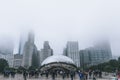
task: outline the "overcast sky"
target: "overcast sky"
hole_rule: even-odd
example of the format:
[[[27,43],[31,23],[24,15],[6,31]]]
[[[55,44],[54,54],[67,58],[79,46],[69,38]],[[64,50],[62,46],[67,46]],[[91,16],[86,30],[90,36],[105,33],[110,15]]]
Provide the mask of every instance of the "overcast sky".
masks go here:
[[[48,40],[50,42],[50,46],[54,49],[54,53],[62,53],[63,49],[65,46],[67,41],[78,41],[79,43],[79,48],[82,49],[92,46],[96,40],[99,40],[103,38],[103,37],[109,39],[111,46],[113,54],[114,55],[120,55],[120,0],[0,0],[0,36],[10,36],[14,39],[15,45],[15,53],[17,53],[18,44],[19,38],[21,33],[30,30],[28,29],[33,29],[35,33],[35,42],[39,50],[42,48],[44,40]]]

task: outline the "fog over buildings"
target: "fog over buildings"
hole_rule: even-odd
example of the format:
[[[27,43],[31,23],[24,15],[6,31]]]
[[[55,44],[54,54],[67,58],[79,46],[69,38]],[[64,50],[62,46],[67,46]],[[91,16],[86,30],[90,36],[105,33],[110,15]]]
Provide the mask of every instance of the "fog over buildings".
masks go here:
[[[120,55],[120,5],[119,6],[120,2],[119,0],[69,0],[58,0],[60,1],[54,0],[18,0],[20,1],[12,0],[1,0],[0,3],[0,41],[2,41],[3,37],[8,37],[9,35],[10,40],[13,39],[14,41],[14,47],[15,45],[14,53],[18,53],[19,42],[21,33],[25,35],[26,35],[29,30],[33,29],[35,34],[35,43],[37,47],[40,50],[42,48],[44,41],[49,41],[50,46],[51,46],[54,51],[55,54],[60,54],[63,52],[63,48],[65,48],[67,40],[68,41],[78,41],[79,43],[79,49],[84,49],[93,45],[98,41],[106,39],[111,43],[111,46],[113,55]]]

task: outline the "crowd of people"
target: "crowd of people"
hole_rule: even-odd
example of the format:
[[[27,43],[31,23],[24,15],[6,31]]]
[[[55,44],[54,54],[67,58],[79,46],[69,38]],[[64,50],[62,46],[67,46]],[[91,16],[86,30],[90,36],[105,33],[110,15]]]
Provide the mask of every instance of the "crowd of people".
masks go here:
[[[28,70],[30,71],[26,70],[23,70],[21,74],[23,75],[24,80],[27,80],[27,78],[36,78],[43,77],[43,76],[47,78],[49,78],[49,76],[54,80],[55,80],[56,77],[60,76],[60,77],[64,79],[62,80],[65,80],[65,78],[71,78],[71,80],[73,80],[75,77],[77,73],[74,71],[67,71],[57,70],[53,70],[41,72],[37,70]],[[11,76],[13,78],[14,78],[17,72],[18,71],[12,70],[5,70],[4,73],[4,77],[9,78]]]
[[[59,75],[62,79],[63,77],[63,80],[65,80],[65,78],[71,78],[71,80],[75,80],[73,79],[78,75],[80,79],[81,80],[88,80],[88,78],[91,79],[96,80],[97,77],[102,78],[102,72],[100,70],[96,70],[92,71],[93,70],[87,71],[66,71],[56,70],[52,70],[50,71],[46,71],[42,72],[32,71],[29,72],[25,71],[23,72],[23,76],[25,79],[26,80],[26,78],[30,77],[28,78],[33,77],[38,78],[40,75],[41,77],[44,76],[47,78],[50,76],[51,76],[53,80],[55,80],[55,77],[56,79]]]
[[[6,77],[12,76],[10,77],[14,78],[16,73],[14,70],[6,70],[3,72],[5,78]]]
[[[26,70],[23,70],[22,73],[18,73],[21,74],[22,74],[24,78],[28,78],[26,77],[32,78],[33,77],[38,78],[39,76],[39,71],[35,70],[28,70],[30,71]],[[4,70],[3,74],[5,78],[9,78],[10,77],[14,78],[17,72],[16,70]]]
[[[102,71],[98,70],[92,70],[94,71],[90,70],[88,71],[78,71],[79,76],[80,80],[87,80],[88,78],[91,79],[96,80],[97,77],[102,78]]]
[[[76,72],[74,71],[70,71],[64,70],[66,71],[62,70],[52,70],[50,71],[43,71],[45,72],[41,73],[41,76],[46,75],[46,78],[48,78],[48,76],[51,76],[53,80],[55,80],[56,77],[60,77],[64,79],[62,80],[65,80],[65,78],[71,78],[71,80],[73,80],[74,77],[75,79]]]
[[[21,74],[23,75],[24,80],[27,80],[27,78],[36,78],[43,77],[43,76],[47,78],[49,78],[49,76],[54,80],[58,77],[64,78],[62,79],[65,80],[67,78],[71,78],[69,79],[74,80],[75,77],[78,76],[79,76],[79,79],[82,80],[88,80],[88,78],[94,80],[96,80],[96,78],[102,78],[102,71],[98,70],[90,70],[86,71],[80,70],[76,71],[64,70],[53,70],[41,72],[37,70],[28,70],[30,71],[26,70],[23,70]],[[14,78],[17,72],[14,70],[5,70],[3,74],[4,74],[4,77],[9,78],[11,76],[13,78]],[[117,80],[120,80],[120,71],[118,71],[115,76]]]

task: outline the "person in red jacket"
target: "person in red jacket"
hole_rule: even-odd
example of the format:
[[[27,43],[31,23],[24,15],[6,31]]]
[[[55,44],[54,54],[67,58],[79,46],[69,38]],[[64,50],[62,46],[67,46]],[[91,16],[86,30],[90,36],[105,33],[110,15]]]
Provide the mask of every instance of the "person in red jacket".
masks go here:
[[[118,71],[117,76],[118,80],[120,80],[120,71]]]

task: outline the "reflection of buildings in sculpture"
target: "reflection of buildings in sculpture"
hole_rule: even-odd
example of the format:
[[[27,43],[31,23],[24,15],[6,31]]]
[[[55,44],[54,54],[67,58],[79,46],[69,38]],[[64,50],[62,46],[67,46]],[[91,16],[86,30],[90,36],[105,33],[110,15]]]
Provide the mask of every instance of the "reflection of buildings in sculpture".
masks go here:
[[[76,67],[77,68],[73,61],[73,60],[66,56],[60,55],[55,55],[51,56],[47,58],[42,62],[41,66],[41,70],[42,72],[47,71],[60,70],[62,70],[67,71],[65,70],[70,71],[76,71]]]
[[[67,43],[66,48],[65,48],[63,53],[64,55],[69,57],[74,61],[78,68],[79,66],[80,68],[80,62],[79,49],[78,42],[74,41],[70,41],[68,42]]]
[[[39,50],[40,60],[40,64],[48,57],[52,55],[53,55],[53,51],[50,46],[48,41],[45,41],[43,46],[43,50],[42,48],[40,52]]]
[[[80,57],[81,61],[80,59],[81,63],[80,61],[82,67],[87,67],[88,66],[95,65],[109,61],[111,58],[112,60],[112,54],[110,46],[108,43],[102,43],[104,44],[100,43],[102,44],[98,44],[93,47],[88,48],[84,50],[80,50]]]
[[[27,68],[33,65],[36,65],[34,66],[38,65],[38,60],[37,62],[38,58],[38,55],[37,48],[34,43],[34,33],[32,32],[30,32],[28,36],[28,39],[24,46],[23,53],[23,57],[22,66]]]

